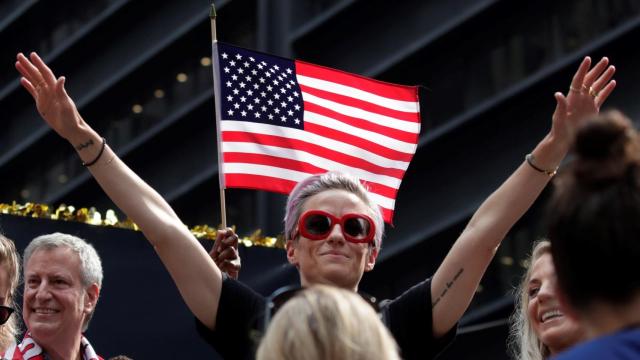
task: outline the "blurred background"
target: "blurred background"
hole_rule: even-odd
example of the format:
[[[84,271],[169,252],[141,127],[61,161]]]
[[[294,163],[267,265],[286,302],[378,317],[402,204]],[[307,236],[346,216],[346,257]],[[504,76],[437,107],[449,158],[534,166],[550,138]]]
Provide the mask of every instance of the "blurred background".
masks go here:
[[[360,289],[382,298],[396,296],[421,279],[431,276],[477,207],[518,166],[548,130],[555,105],[554,91],[567,92],[571,77],[584,55],[609,57],[617,69],[618,87],[605,107],[618,107],[633,118],[639,118],[640,72],[634,64],[640,63],[640,0],[499,1],[495,0],[402,1],[312,0],[216,1],[218,39],[232,44],[341,69],[390,82],[423,86],[422,129],[418,149],[397,196],[394,227],[388,226],[384,247],[375,270],[365,276]],[[84,117],[134,170],[165,197],[187,225],[220,224],[209,14],[209,0],[152,1],[144,0],[3,0],[0,4],[0,103],[3,124],[0,133],[0,203],[34,203],[116,209],[83,167],[73,148],[43,124],[28,93],[21,88],[13,63],[17,52],[37,51],[56,72],[67,77],[67,88]],[[450,359],[505,358],[506,319],[512,310],[512,290],[527,264],[524,260],[533,241],[543,236],[544,195],[503,241],[461,326],[461,335],[442,357]],[[180,348],[182,340],[163,334],[163,328],[137,299],[136,281],[119,290],[118,277],[134,271],[162,271],[157,260],[145,270],[114,262],[118,275],[106,280],[113,292],[126,293],[132,307],[146,319],[146,330],[155,334],[154,340],[130,346],[110,335],[120,331],[124,321],[136,322],[106,310],[112,294],[105,292],[91,331],[102,338],[97,350],[109,356],[121,353],[140,358],[150,358],[158,346]],[[266,235],[277,236],[282,230],[284,196],[256,191],[231,189],[227,191],[228,223],[236,226],[238,234],[247,235],[259,229]],[[244,268],[240,278],[265,294],[297,278],[281,250],[242,248]],[[42,221],[18,219],[4,215],[0,224],[8,236],[29,241],[26,232],[41,226]],[[85,229],[86,225],[68,225],[102,239],[100,249],[118,248],[123,242],[105,240],[114,237],[142,237],[111,229]],[[165,274],[167,297],[179,296]],[[197,353],[215,359],[214,351],[202,346]],[[166,352],[158,358],[180,358],[179,352]],[[185,336],[196,337],[190,322]],[[127,335],[144,339],[146,334],[133,332]],[[154,256],[149,246],[142,256]]]

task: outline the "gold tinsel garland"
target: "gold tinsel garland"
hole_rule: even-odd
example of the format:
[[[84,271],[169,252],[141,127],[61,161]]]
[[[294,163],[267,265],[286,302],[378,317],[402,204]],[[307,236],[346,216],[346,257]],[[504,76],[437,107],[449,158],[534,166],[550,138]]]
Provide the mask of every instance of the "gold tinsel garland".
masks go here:
[[[97,226],[107,226],[134,230],[139,232],[139,227],[128,218],[124,221],[119,221],[114,211],[110,209],[106,211],[104,216],[94,208],[83,208],[77,209],[73,206],[61,204],[53,212],[48,205],[32,203],[18,204],[15,201],[11,204],[0,203],[0,214],[6,214],[27,217],[79,222]],[[246,247],[257,246],[284,248],[284,244],[282,236],[275,237],[263,236],[261,230],[258,229],[248,236],[240,237],[238,241]],[[197,238],[202,239],[215,240],[217,231],[213,227],[206,225],[198,225],[189,229]]]

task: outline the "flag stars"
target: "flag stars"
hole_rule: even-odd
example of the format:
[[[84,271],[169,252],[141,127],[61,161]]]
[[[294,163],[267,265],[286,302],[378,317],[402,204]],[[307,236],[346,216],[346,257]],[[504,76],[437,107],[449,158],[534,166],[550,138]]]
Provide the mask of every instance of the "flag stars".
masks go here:
[[[261,97],[266,97],[266,93],[263,91],[260,93]]]
[[[244,117],[246,117],[247,112],[243,110],[242,112],[241,110],[241,115]]]
[[[249,57],[249,59],[251,62],[255,62],[255,59],[253,57]]]
[[[225,73],[229,73],[230,69],[227,67],[226,67],[223,69]]]
[[[291,85],[289,84],[284,85],[289,89],[291,89]]]
[[[235,57],[237,60],[241,60],[242,58],[243,57],[239,54],[236,54]]]
[[[227,112],[229,116],[233,116],[234,112],[233,110],[229,109]]]
[[[268,91],[272,91],[273,87],[269,85],[268,84],[267,89]]]
[[[265,76],[270,77],[271,77],[271,73],[267,72],[265,72]]]
[[[227,96],[227,101],[231,102],[232,100],[233,102],[233,97],[230,95]]]
[[[290,102],[293,102],[293,98],[290,96],[288,98],[287,96],[287,100]]]
[[[289,68],[287,68],[286,71],[288,74],[292,74],[292,70]]]
[[[230,64],[228,65],[235,66],[236,62],[232,60],[228,63]]]
[[[273,101],[271,100],[269,100],[267,101],[268,105],[272,106],[273,105]]]
[[[293,111],[292,110],[288,110],[287,113],[289,116],[293,116]]]
[[[271,114],[268,115],[269,120],[273,120],[274,116]]]
[[[254,97],[254,101],[257,105],[258,104],[260,103],[260,99],[256,97],[255,99]]]
[[[295,92],[294,90],[293,94],[295,97],[299,97],[299,96],[298,92]]]
[[[250,82],[252,78],[250,77],[252,76],[246,76],[245,78],[247,82]]]
[[[253,76],[257,75],[257,71],[254,69],[252,70],[251,71],[252,75],[255,75]]]
[[[261,82],[259,83],[264,83],[266,80],[262,77],[261,76],[258,80]]]
[[[251,90],[247,90],[247,94],[248,96],[252,96],[253,95],[253,91]]]
[[[256,118],[260,118],[261,114],[259,112],[255,112],[255,114],[254,114]]]
[[[238,68],[237,72],[240,74],[243,74],[244,72],[245,71],[241,68]]]
[[[280,90],[282,94],[285,94],[286,93],[286,89],[282,88]]]
[[[247,104],[247,109],[249,110],[253,110],[253,105],[249,104],[248,106]]]
[[[281,116],[281,120],[282,122],[286,122],[286,117],[285,116]]]
[[[297,104],[294,105],[295,110],[299,111],[300,110],[300,106]]]
[[[250,63],[245,61],[243,64],[245,67],[249,67],[250,64],[248,64]]]
[[[238,95],[239,94],[239,90],[236,88],[237,89],[233,89],[233,91],[234,95]]]
[[[300,123],[300,121],[297,117],[294,121],[296,125],[299,125]]]
[[[240,99],[241,102],[246,102],[246,99],[243,95]]]
[[[261,108],[262,112],[266,112],[267,111],[267,107],[266,106],[262,106]]]
[[[221,55],[223,59],[227,59],[228,58],[228,54],[224,53],[221,54]]]
[[[279,108],[275,108],[274,111],[277,115],[278,114],[280,113],[280,109]]]
[[[246,84],[244,82],[240,82],[242,83],[239,83],[240,88],[245,88]]]
[[[280,95],[276,93],[276,94],[273,95],[276,100],[279,100],[280,99]]]
[[[255,90],[258,90],[259,89],[259,85],[258,84],[254,84],[253,86]]]
[[[235,104],[233,105],[235,109],[239,109],[240,107],[240,105],[236,102],[237,103],[233,103]]]
[[[261,64],[258,64],[257,67],[261,70],[265,67]]]
[[[278,85],[279,84],[278,80],[274,79],[273,82],[274,85]]]
[[[231,87],[232,85],[233,84],[229,81],[227,81],[226,84],[227,87]]]
[[[287,105],[286,102],[282,101],[284,102],[281,102],[281,105],[284,109]]]
[[[238,79],[237,74],[236,76],[235,74],[231,76],[234,81],[236,81]]]

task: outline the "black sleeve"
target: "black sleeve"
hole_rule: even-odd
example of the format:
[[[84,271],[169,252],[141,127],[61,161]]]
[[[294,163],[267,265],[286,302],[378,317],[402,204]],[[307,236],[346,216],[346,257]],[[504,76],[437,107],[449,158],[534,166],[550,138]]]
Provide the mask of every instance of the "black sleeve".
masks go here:
[[[200,337],[210,345],[225,359],[254,359],[259,335],[256,333],[264,313],[265,303],[265,298],[245,285],[235,280],[225,277],[223,281],[221,293],[216,320],[215,330],[209,329],[196,318],[196,327]]]
[[[457,329],[457,324],[448,333],[441,337],[436,339],[433,334],[433,323],[431,303],[431,279],[427,279],[411,288],[394,300],[386,301],[381,304],[381,312],[383,321],[393,335],[400,349],[402,358],[406,360],[419,359],[433,359],[449,345],[455,337]]]

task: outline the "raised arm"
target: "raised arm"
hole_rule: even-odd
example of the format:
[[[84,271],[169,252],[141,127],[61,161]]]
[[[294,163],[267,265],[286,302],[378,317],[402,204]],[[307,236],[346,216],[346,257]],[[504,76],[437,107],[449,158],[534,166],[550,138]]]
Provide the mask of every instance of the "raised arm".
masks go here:
[[[18,54],[15,66],[22,76],[20,83],[33,96],[38,111],[49,126],[61,136],[69,141],[101,187],[120,209],[137,224],[156,251],[175,282],[185,302],[196,317],[210,328],[214,328],[221,288],[222,275],[219,269],[205,250],[181,221],[166,201],[125,164],[117,156],[97,133],[83,120],[74,103],[65,90],[65,77],[56,78],[53,73],[37,54],[31,53],[29,59],[22,54]],[[233,231],[229,230],[220,232],[220,236],[225,235],[234,236]]]
[[[557,106],[553,115],[551,130],[533,150],[529,159],[524,161],[506,181],[484,201],[473,216],[465,229],[454,244],[433,277],[431,290],[433,315],[433,331],[436,336],[444,335],[458,322],[468,307],[479,283],[503,238],[512,227],[531,206],[551,179],[553,173],[568,152],[576,126],[587,117],[598,112],[600,107],[613,90],[616,84],[612,77],[615,71],[614,66],[608,66],[608,59],[604,58],[590,70],[591,60],[587,57],[582,62],[572,81],[566,98],[561,92],[555,94]]]

